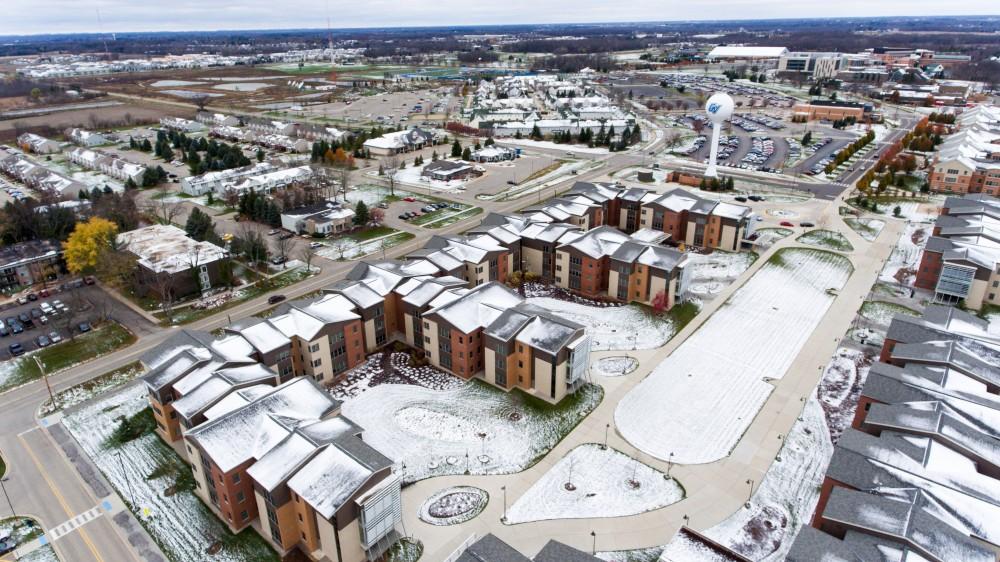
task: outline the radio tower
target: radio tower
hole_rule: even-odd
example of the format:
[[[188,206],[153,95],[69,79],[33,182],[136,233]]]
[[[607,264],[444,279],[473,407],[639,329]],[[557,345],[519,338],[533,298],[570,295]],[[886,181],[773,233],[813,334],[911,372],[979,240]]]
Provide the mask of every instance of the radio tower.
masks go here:
[[[99,31],[102,38],[106,59],[110,61],[111,59],[109,49],[108,50],[107,38],[103,31],[103,24],[100,12],[99,6],[96,6],[96,10],[99,27]]]

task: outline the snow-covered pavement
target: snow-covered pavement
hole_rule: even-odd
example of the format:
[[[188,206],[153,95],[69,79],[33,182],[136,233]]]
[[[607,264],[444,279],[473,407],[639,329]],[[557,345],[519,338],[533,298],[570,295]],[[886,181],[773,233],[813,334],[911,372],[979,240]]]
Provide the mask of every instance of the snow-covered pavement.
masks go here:
[[[749,425],[773,389],[768,379],[781,379],[835,298],[828,291],[843,288],[853,268],[848,259],[832,253],[795,248],[780,250],[689,338],[627,395],[620,402],[615,413],[616,426],[626,439],[641,450],[664,461],[672,454],[679,463],[708,463],[725,457]]]

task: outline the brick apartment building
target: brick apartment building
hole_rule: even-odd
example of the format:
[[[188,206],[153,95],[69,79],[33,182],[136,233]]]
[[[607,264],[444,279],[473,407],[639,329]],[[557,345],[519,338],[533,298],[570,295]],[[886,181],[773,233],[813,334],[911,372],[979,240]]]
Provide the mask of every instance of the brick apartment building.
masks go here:
[[[1000,349],[986,322],[959,309],[931,305],[921,317],[898,315],[892,320],[879,362],[872,366],[860,397],[852,424],[839,439],[829,465],[812,522],[799,533],[788,555],[788,561],[803,562],[824,559],[864,560],[881,559],[884,553],[899,553],[922,560],[995,562],[1000,552],[1000,528],[997,524],[996,488],[1000,487],[1000,465],[995,454],[995,444],[1000,435],[996,424],[984,422],[1000,415],[997,393],[1000,388]]]

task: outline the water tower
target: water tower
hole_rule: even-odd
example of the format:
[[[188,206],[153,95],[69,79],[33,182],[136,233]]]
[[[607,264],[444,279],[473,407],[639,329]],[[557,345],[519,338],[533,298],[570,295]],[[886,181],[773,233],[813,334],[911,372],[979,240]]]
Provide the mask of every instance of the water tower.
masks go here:
[[[705,172],[705,177],[713,178],[718,177],[717,170],[717,157],[721,123],[731,117],[734,109],[734,101],[728,94],[722,93],[716,93],[707,100],[706,107],[706,111],[708,118],[712,123],[713,128],[710,149],[710,157],[709,164]]]

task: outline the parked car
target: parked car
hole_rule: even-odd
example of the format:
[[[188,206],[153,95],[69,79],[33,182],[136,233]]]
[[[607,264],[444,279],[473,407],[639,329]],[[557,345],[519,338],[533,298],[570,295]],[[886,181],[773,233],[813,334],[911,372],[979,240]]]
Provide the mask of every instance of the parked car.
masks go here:
[[[35,338],[36,345],[41,348],[49,346],[52,342],[46,335],[41,335]]]
[[[92,329],[89,323],[85,322],[78,324],[78,329],[80,333],[86,333],[90,331]]]
[[[14,356],[19,356],[24,354],[25,350],[22,344],[18,343],[13,343],[8,348],[10,353]]]
[[[404,221],[409,219],[409,217],[407,213],[403,213],[397,216],[400,220],[404,220]]]
[[[12,323],[7,323],[10,327],[11,333],[16,335],[24,332],[24,327],[19,322],[15,321]]]
[[[420,209],[422,212],[427,213],[437,210],[437,207],[430,205],[428,205]]]
[[[411,197],[405,197],[403,200],[403,201],[408,202],[414,202],[416,201],[415,198]]]
[[[48,336],[52,343],[57,343],[61,342],[63,338],[61,336],[58,332],[54,331],[48,334]]]
[[[44,315],[43,314],[42,310],[39,308],[32,308],[30,311],[31,318],[35,319],[39,318]]]
[[[31,318],[28,313],[20,313],[17,317],[18,321],[28,327],[30,327],[33,323]]]
[[[507,183],[509,185],[516,185],[516,182],[513,180],[507,180],[506,184]]]
[[[739,202],[747,202],[748,200],[748,198],[744,196],[737,196],[733,199]]]
[[[814,227],[815,227],[815,223],[808,221],[803,221],[799,224],[803,227],[809,228]]]
[[[10,332],[9,328],[5,325],[4,324],[0,324],[0,337],[4,337],[9,336]]]
[[[50,292],[46,289],[44,289],[39,292],[39,296],[43,298],[46,298],[50,296]]]
[[[382,202],[378,204],[378,206],[379,208],[386,209],[389,207],[389,204],[385,202]]]
[[[96,281],[95,277],[91,276],[88,275],[83,278],[84,283],[87,285],[94,285]]]
[[[23,305],[28,303],[28,301],[27,297],[23,296],[16,298],[17,303]]]
[[[38,298],[39,298],[37,294],[32,292],[27,295],[28,300],[33,302],[38,300]]]
[[[794,227],[794,224],[789,221],[781,221],[779,224],[784,227]]]
[[[272,305],[283,301],[286,299],[286,295],[284,295],[278,294],[269,296],[267,303]]]
[[[309,244],[309,247],[312,249],[322,248],[323,244],[318,242],[313,242]]]
[[[48,316],[44,315],[43,315],[38,318],[39,321],[42,325],[46,325],[49,321],[49,320]]]
[[[270,260],[272,264],[277,265],[279,265],[286,262],[287,261],[285,257],[281,256],[275,256]]]

